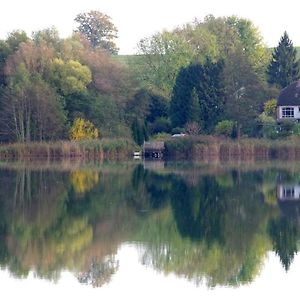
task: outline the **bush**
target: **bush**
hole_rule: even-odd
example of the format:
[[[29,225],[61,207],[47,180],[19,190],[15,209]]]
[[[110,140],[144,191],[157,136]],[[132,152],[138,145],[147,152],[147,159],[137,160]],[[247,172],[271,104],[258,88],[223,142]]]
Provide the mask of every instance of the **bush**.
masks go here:
[[[180,127],[176,127],[172,129],[171,134],[178,134],[186,132],[185,131],[185,129]]]
[[[171,131],[171,123],[169,119],[162,117],[158,117],[151,126],[151,130],[152,134],[160,133],[164,132],[165,133],[170,133]]]
[[[284,120],[280,125],[279,132],[279,136],[284,137],[291,136],[289,135],[293,134],[293,129],[296,124],[293,120]]]
[[[135,119],[131,127],[132,132],[132,136],[136,144],[140,146],[144,143],[144,141],[148,140],[148,135],[146,127],[144,121],[136,119]]]
[[[71,140],[79,141],[82,140],[95,139],[99,138],[99,130],[95,127],[93,123],[89,121],[82,118],[76,118],[73,124],[70,129],[70,132],[69,136]]]
[[[201,129],[199,124],[196,122],[190,122],[186,124],[185,129],[186,133],[190,135],[197,135],[199,134]]]
[[[234,133],[234,130],[236,126],[236,122],[229,120],[223,120],[218,123],[215,128],[215,133],[218,135],[223,135],[228,137],[232,137]]]
[[[274,139],[278,137],[278,131],[276,123],[276,121],[272,116],[268,115],[264,112],[263,113],[259,115],[258,119],[261,130],[262,135],[265,139],[266,138]]]
[[[292,126],[292,131],[294,135],[298,135],[299,137],[300,133],[300,123],[294,123],[293,128]]]

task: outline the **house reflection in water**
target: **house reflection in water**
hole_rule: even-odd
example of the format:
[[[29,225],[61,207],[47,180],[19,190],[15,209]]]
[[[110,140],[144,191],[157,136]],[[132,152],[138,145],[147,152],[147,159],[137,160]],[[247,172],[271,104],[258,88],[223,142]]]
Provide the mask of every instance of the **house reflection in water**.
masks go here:
[[[300,226],[300,183],[293,183],[289,182],[291,183],[278,183],[277,186],[277,199],[279,207],[284,216],[297,220],[297,222]]]
[[[296,201],[300,200],[300,184],[278,184],[277,189],[277,195],[278,201]]]

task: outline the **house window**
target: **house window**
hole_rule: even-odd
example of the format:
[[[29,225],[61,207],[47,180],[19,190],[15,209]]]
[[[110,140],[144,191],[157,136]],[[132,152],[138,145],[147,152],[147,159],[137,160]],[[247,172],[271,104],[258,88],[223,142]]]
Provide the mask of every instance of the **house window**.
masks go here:
[[[286,198],[294,198],[295,194],[294,188],[284,188],[283,191],[283,196]]]
[[[294,108],[292,107],[283,107],[282,110],[282,118],[294,118]]]

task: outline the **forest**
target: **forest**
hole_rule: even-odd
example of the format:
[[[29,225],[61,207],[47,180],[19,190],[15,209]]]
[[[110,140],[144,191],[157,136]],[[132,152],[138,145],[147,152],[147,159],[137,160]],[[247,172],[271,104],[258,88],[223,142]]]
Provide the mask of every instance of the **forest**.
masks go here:
[[[270,49],[266,47],[257,27],[249,20],[234,16],[228,17],[216,17],[209,15],[202,20],[196,19],[192,22],[167,31],[158,32],[141,40],[138,44],[138,53],[134,55],[119,55],[116,43],[118,32],[110,17],[98,11],[92,11],[75,16],[77,26],[70,37],[61,39],[57,29],[53,27],[34,32],[29,36],[21,29],[9,33],[6,39],[0,41],[0,143],[91,139],[108,138],[121,138],[132,139],[139,145],[149,138],[168,136],[178,133],[228,136],[233,138],[242,136],[253,137],[276,138],[300,132],[297,124],[288,123],[278,129],[276,121],[276,99],[280,90],[300,77],[300,66],[295,48],[287,33],[283,33],[276,48]]]

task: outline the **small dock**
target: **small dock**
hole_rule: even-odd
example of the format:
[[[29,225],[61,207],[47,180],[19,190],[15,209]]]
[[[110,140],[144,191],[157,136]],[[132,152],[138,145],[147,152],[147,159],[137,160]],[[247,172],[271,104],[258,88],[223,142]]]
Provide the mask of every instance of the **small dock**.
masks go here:
[[[153,142],[144,142],[143,149],[143,154],[144,158],[155,159],[162,159],[164,155],[165,147],[165,146],[164,142],[155,142],[151,141]]]

